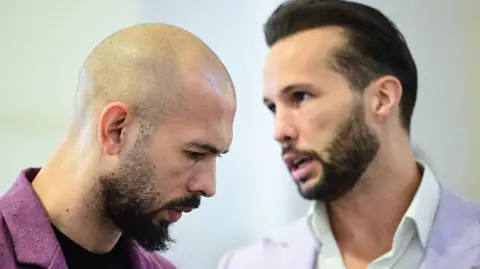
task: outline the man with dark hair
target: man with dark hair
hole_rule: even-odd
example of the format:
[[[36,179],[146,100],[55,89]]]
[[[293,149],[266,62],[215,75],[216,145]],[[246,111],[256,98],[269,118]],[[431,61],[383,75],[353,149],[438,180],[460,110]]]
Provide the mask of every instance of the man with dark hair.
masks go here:
[[[275,115],[275,138],[282,147],[282,155],[302,197],[313,201],[309,214],[279,233],[272,235],[253,245],[225,254],[218,266],[222,269],[251,269],[376,268],[410,269],[473,268],[480,266],[480,207],[464,200],[440,185],[426,163],[417,159],[411,147],[410,126],[417,93],[417,70],[412,56],[402,35],[391,21],[378,10],[362,4],[347,1],[301,0],[286,2],[275,10],[265,25],[265,36],[270,49],[265,68],[264,104]]]
[[[141,24],[126,28],[110,36],[95,48],[83,65],[79,78],[71,127],[67,135],[48,162],[41,168],[30,168],[22,171],[13,186],[0,200],[0,269],[26,268],[73,269],[174,269],[174,265],[154,252],[167,250],[172,240],[169,235],[169,225],[179,220],[183,214],[199,207],[201,198],[215,195],[215,165],[217,157],[229,148],[232,138],[233,121],[236,109],[236,100],[232,81],[222,62],[206,44],[190,32],[172,25],[158,24]]]

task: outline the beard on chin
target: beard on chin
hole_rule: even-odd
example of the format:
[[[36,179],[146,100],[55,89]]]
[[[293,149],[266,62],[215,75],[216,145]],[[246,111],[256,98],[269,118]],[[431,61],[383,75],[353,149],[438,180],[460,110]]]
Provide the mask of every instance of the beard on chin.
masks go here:
[[[159,222],[155,222],[157,211],[151,211],[154,204],[153,199],[149,199],[149,195],[137,193],[133,190],[125,189],[128,184],[122,184],[119,179],[107,178],[105,177],[101,179],[104,211],[107,216],[113,223],[117,227],[122,231],[122,234],[132,239],[148,251],[158,251],[162,252],[168,250],[170,246],[175,241],[170,237],[169,229],[170,223],[164,220],[160,220]]]
[[[380,147],[380,143],[377,137],[368,127],[364,119],[363,107],[358,103],[350,116],[340,126],[334,139],[326,148],[324,152],[329,157],[328,161],[320,157],[320,155],[315,151],[299,153],[312,157],[322,165],[323,173],[313,187],[305,191],[301,190],[301,182],[297,183],[300,194],[306,199],[327,202],[332,202],[342,197],[354,188],[368,167],[375,157]]]
[[[170,245],[176,242],[171,237],[169,231],[170,222],[163,220],[157,221],[159,210],[166,210],[176,208],[198,208],[201,200],[199,196],[192,195],[182,198],[178,198],[165,203],[161,208],[155,207],[155,203],[160,195],[159,193],[153,193],[150,188],[146,188],[147,184],[137,184],[141,181],[146,181],[146,178],[140,178],[141,174],[138,174],[138,169],[135,177],[126,177],[125,173],[123,177],[116,177],[112,174],[101,178],[104,211],[113,224],[122,231],[124,235],[134,240],[147,251],[158,251],[163,252],[169,249]]]
[[[167,250],[174,241],[170,236],[169,229],[171,222],[163,220],[159,217],[159,210],[163,210],[177,207],[196,208],[200,205],[200,197],[192,195],[186,197],[174,199],[170,201],[162,200],[165,194],[157,190],[156,182],[159,182],[155,172],[154,166],[141,150],[143,147],[139,141],[129,153],[116,171],[100,176],[99,181],[102,206],[107,218],[127,237],[135,241],[147,251],[158,251],[163,252]]]

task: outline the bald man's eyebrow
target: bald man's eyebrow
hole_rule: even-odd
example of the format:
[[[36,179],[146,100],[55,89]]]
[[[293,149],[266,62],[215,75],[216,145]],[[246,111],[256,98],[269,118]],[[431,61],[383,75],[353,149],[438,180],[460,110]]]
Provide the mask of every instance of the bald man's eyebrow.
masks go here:
[[[228,153],[229,150],[228,149],[223,151],[219,149],[215,146],[211,144],[207,143],[197,142],[191,142],[187,145],[190,147],[193,147],[213,154],[216,155],[224,154]]]

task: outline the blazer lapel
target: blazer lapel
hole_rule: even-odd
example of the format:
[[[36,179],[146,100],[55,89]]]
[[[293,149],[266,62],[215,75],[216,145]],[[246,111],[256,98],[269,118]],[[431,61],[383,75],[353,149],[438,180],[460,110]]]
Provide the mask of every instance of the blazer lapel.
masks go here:
[[[468,269],[480,267],[480,206],[475,206],[447,189],[442,188],[442,194],[436,216],[429,239],[425,256],[421,265],[420,269],[448,269],[455,268]],[[291,226],[280,235],[268,237],[266,243],[272,250],[271,255],[265,260],[266,264],[264,268],[289,269],[315,269],[316,261],[318,255],[319,247],[311,233],[306,222],[306,218],[303,218]]]
[[[473,205],[465,201],[451,192],[442,188],[442,195],[437,213],[427,246],[427,250],[421,268],[422,269],[459,268],[471,268],[475,266],[480,266],[477,260],[480,254],[480,229],[479,216]]]
[[[306,218],[302,218],[286,230],[282,231],[282,235],[273,236],[268,238],[266,244],[272,244],[272,247],[277,249],[270,258],[268,264],[268,268],[285,269],[314,269],[317,253],[317,245],[312,235],[311,234],[306,222]]]
[[[40,169],[28,169],[23,171],[9,191],[5,194],[2,201],[3,205],[2,211],[5,223],[9,230],[12,240],[17,261],[22,264],[35,265],[42,268],[55,269],[61,269],[68,268],[65,259],[56,238],[48,216],[41,202],[34,191],[28,178],[34,178]]]
[[[314,240],[309,240],[304,242],[306,243],[302,245],[291,246],[291,251],[286,251],[286,256],[287,258],[283,268],[286,269],[296,268],[301,269],[314,269],[316,265],[316,259],[318,252],[316,248]]]

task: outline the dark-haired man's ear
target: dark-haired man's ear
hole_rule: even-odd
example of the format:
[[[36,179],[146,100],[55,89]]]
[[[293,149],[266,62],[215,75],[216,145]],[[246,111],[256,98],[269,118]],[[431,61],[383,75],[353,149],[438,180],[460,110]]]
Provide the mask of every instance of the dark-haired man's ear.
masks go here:
[[[401,98],[402,94],[402,86],[399,80],[393,76],[385,76],[380,78],[375,81],[369,86],[369,90],[371,91],[372,99],[371,107],[374,118],[375,121],[380,124],[385,123],[393,112],[397,110],[400,103]]]

